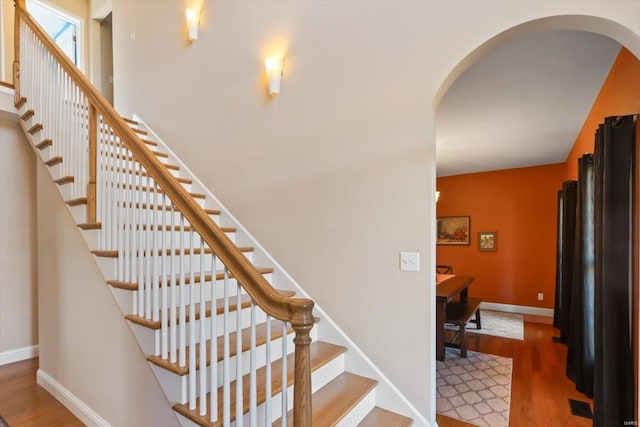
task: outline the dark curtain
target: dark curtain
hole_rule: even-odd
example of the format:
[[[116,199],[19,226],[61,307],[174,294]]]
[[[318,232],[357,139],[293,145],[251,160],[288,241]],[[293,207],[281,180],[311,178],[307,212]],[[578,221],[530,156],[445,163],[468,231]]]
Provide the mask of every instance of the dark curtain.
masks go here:
[[[563,199],[563,191],[559,189],[557,199],[557,242],[556,273],[556,279],[555,298],[554,311],[553,326],[560,329],[561,316],[562,294],[561,296],[562,284],[562,242],[563,240],[562,235]]]
[[[595,350],[594,403],[594,426],[619,426],[634,419],[634,384],[631,296],[632,277],[631,273],[633,208],[634,127],[633,116],[608,117],[597,132],[594,156],[595,174],[595,294],[594,303],[595,323],[594,346]]]
[[[574,241],[573,276],[571,295],[572,296],[571,311],[569,315],[569,327],[567,335],[567,352],[566,375],[576,383],[576,389],[592,398],[593,395],[594,349],[594,177],[594,162],[593,155],[588,154],[581,157],[578,161],[578,177],[576,201],[576,216]]]
[[[573,284],[574,262],[575,228],[576,217],[577,181],[567,181],[563,183],[563,188],[562,192],[563,196],[562,235],[561,282],[560,296],[561,302],[559,314],[560,336],[560,341],[567,344],[570,325],[570,317],[572,302],[572,290]]]

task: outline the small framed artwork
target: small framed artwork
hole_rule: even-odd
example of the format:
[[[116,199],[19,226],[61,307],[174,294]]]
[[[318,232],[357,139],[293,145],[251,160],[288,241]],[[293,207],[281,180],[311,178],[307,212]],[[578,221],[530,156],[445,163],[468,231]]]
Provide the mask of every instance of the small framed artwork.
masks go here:
[[[441,217],[437,218],[437,239],[436,243],[439,245],[470,245],[470,216],[451,216],[449,217]]]
[[[486,252],[492,252],[497,250],[497,232],[478,232],[478,250]]]

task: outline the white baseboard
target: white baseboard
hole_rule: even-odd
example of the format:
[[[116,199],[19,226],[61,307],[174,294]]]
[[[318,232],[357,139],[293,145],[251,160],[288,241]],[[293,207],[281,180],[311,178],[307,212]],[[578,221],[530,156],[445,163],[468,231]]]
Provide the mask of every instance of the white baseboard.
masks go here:
[[[39,345],[30,346],[17,349],[0,352],[0,366],[7,364],[38,357],[39,351]]]
[[[482,302],[480,307],[489,310],[499,311],[511,313],[524,314],[535,315],[540,316],[553,317],[554,313],[553,309],[535,307],[515,305],[496,303]]]
[[[38,368],[37,375],[37,383],[52,395],[63,405],[68,409],[79,419],[88,426],[105,427],[110,427],[110,424],[89,407],[53,378],[45,372]]]

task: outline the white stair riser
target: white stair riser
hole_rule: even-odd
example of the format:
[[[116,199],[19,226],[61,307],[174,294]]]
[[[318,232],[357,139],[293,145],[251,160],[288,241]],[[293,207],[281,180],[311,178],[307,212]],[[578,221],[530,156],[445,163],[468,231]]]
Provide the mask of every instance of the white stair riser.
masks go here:
[[[150,224],[162,224],[167,225],[171,224],[172,218],[175,225],[180,225],[180,213],[176,212],[172,214],[170,211],[162,209],[151,209],[134,206],[132,210],[135,218],[139,218],[140,222]],[[210,215],[211,218],[215,223],[219,225],[219,215]],[[141,203],[146,206],[147,200],[143,196]],[[157,204],[152,199],[152,204],[155,206],[162,206],[162,204]],[[184,225],[188,225],[187,220]]]
[[[375,388],[374,388],[353,408],[350,411],[337,425],[337,427],[348,427],[357,426],[375,406]]]
[[[144,350],[149,350],[147,354],[155,354],[155,349],[160,348],[161,340],[160,335],[155,335],[154,330],[147,328],[146,334],[152,337],[153,341],[151,346]],[[237,312],[234,311],[229,313],[228,324],[228,328],[231,333],[235,331],[237,322]],[[224,326],[223,315],[221,314],[216,316],[216,336],[222,336],[224,331]],[[244,328],[249,327],[250,323],[250,309],[246,308],[241,311],[242,318],[241,321]],[[200,328],[202,324],[201,320],[194,320],[195,331],[195,343],[200,343]],[[204,322],[206,340],[211,336],[211,318],[207,317]],[[266,321],[266,316],[262,310],[256,309],[256,325]],[[185,322],[186,339],[188,344],[190,337],[191,321]],[[180,324],[176,318],[177,335],[180,329]],[[166,327],[169,335],[171,332],[171,326]],[[272,337],[279,331],[272,330]],[[188,306],[186,313],[189,313]],[[145,332],[141,330],[141,334]]]
[[[344,371],[344,354],[343,354],[312,373],[312,393],[318,390]],[[282,416],[281,406],[282,398],[282,394],[278,393],[277,395],[273,396],[271,406],[272,418],[269,423],[265,423],[265,410],[266,404],[258,405],[258,416],[257,414],[258,425],[270,425]],[[289,411],[293,408],[293,386],[289,386],[287,390],[287,407]],[[250,425],[250,417],[247,413],[243,418],[243,425]],[[352,427],[359,423],[349,425]]]
[[[165,390],[171,390],[172,394],[167,396],[170,402],[183,404],[187,402],[189,394],[189,387],[188,374],[183,376],[177,375],[152,363],[155,372],[161,371],[159,377]],[[282,357],[282,339],[272,340],[271,353],[271,357],[272,363]],[[261,345],[256,348],[256,369],[263,367],[266,363],[266,345]],[[250,357],[249,352],[243,352],[241,356],[242,371],[242,375],[248,374],[250,370]],[[229,359],[229,374],[230,381],[234,381],[236,377],[236,364],[237,358],[234,356]],[[215,365],[217,370],[217,388],[222,387],[224,379],[223,374],[223,362],[219,362]],[[341,372],[345,369],[343,359],[338,358],[325,366],[332,365],[332,372],[337,371]],[[287,336],[287,354],[292,353],[295,349],[293,342],[294,334],[292,333]],[[327,371],[321,369],[313,374],[312,381],[322,381],[322,378],[327,377]],[[199,396],[199,386],[200,374],[204,371],[198,370],[196,376],[196,395]],[[210,365],[205,372],[207,376],[207,391],[210,391]],[[327,381],[331,381],[330,377]],[[231,399],[235,399],[234,395]]]
[[[138,291],[134,291],[112,287],[115,290],[119,291],[118,293],[124,292],[132,295],[128,296],[124,296],[117,298],[120,308],[124,315],[133,314],[133,304],[134,298],[138,298],[137,293]],[[184,284],[185,292],[190,302],[189,292],[192,285],[194,289],[196,302],[200,302],[200,283],[194,285]],[[219,299],[224,296],[224,280],[216,280],[216,298]],[[236,279],[229,279],[229,297],[236,296]],[[211,282],[205,282],[205,301],[211,300]],[[149,290],[152,300],[155,292],[158,292],[160,302],[162,297],[162,286],[154,291],[152,283]],[[106,259],[97,257],[99,269],[104,270],[104,265],[110,263]],[[270,274],[262,275],[270,284],[271,280]],[[147,293],[146,289],[147,283],[143,286],[140,291]],[[180,285],[176,286],[177,292],[179,292]],[[168,290],[170,296],[171,287]],[[115,275],[105,277],[116,277]],[[111,263],[115,262],[111,259]]]
[[[103,275],[109,280],[113,280],[117,279],[117,270],[118,262],[117,258],[103,257],[96,256]],[[147,271],[147,263],[151,262],[151,269],[156,262],[165,267],[167,277],[170,271],[171,263],[171,256],[165,256],[165,260],[166,264],[162,264],[162,256],[157,256],[157,260],[152,255],[151,259],[148,257],[143,257],[142,261],[142,265],[145,272]],[[101,238],[99,230],[83,230],[87,235],[85,239],[90,248],[94,249],[101,246],[94,243]],[[177,278],[179,275],[179,267],[181,264],[185,265],[185,272],[190,272],[190,261],[187,256],[186,260],[180,261],[180,257],[176,256],[173,263]],[[211,254],[205,254],[205,271],[210,271],[212,263],[211,260]],[[194,271],[200,271],[200,262],[199,255],[194,255]],[[242,252],[250,262],[253,262],[253,252]],[[139,268],[139,259],[136,258],[136,268]],[[219,261],[215,261],[218,269],[221,265]],[[271,281],[271,276],[266,279]]]

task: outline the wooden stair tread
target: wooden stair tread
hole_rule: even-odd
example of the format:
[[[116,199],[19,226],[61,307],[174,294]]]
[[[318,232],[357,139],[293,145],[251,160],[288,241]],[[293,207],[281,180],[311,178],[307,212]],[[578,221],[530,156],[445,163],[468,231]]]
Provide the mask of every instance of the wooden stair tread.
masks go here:
[[[32,117],[34,114],[35,113],[33,109],[30,109],[28,110],[19,118],[23,121],[25,121]]]
[[[142,203],[136,203],[134,207],[141,209],[147,209],[156,210],[171,211],[171,205],[165,205],[150,203],[152,204]],[[205,212],[209,215],[220,215],[221,211],[220,210],[204,208]]]
[[[86,205],[87,203],[87,198],[85,197],[82,197],[78,198],[65,201],[65,203],[69,206],[73,206]]]
[[[157,330],[161,328],[161,320],[156,321],[135,315],[128,315],[124,317],[130,321],[139,325],[150,329]],[[244,293],[241,297],[240,306],[243,309],[250,307],[251,301],[250,296]],[[219,315],[224,312],[224,299],[217,299],[216,306],[216,314]],[[229,311],[233,312],[237,310],[237,297],[229,297]],[[211,317],[212,311],[212,305],[210,300],[205,303],[206,318]],[[277,290],[280,294],[286,297],[291,297],[295,295],[295,291]],[[200,320],[200,303],[195,303],[196,316],[196,320]],[[189,312],[187,310],[186,317],[185,316],[187,323],[190,318]]]
[[[113,280],[108,280],[107,284],[116,288],[135,291],[138,290],[138,283],[134,282],[128,282]],[[260,274],[269,274],[273,272],[274,268],[266,268],[256,268]],[[212,272],[205,272],[205,282],[210,282],[212,278]],[[219,271],[216,275],[216,280],[224,280],[224,273],[220,272]],[[196,273],[194,279],[196,284],[200,282],[200,273]],[[185,284],[190,284],[191,278],[187,273],[185,276]],[[164,283],[170,281],[168,277],[159,284],[161,288]],[[228,279],[234,279],[235,277],[233,273],[229,272]],[[179,277],[176,277],[176,285],[180,285],[180,281]],[[167,284],[171,287],[171,282]]]
[[[164,231],[171,231],[173,227],[173,231],[180,231],[181,229],[180,225],[173,225],[175,226],[168,225],[160,226],[156,224],[144,224],[142,227],[143,231],[148,229],[153,230],[164,229]],[[235,233],[238,229],[234,227],[220,227],[221,230],[226,233]],[[184,231],[187,232],[191,230],[191,227],[187,225],[184,226]],[[138,229],[141,227],[135,227]]]
[[[102,150],[100,153],[101,156],[105,156],[117,158],[123,155],[119,154],[118,154],[111,151],[106,151]],[[153,150],[148,150],[152,152],[157,157],[167,158],[170,156],[166,153]],[[128,151],[128,148],[122,144],[119,144],[115,146],[118,147],[123,148]],[[153,144],[149,144],[147,145],[151,145]]]
[[[125,162],[138,162],[133,156],[129,155],[116,154],[110,153],[109,157],[122,160]],[[181,168],[177,165],[168,163],[163,163],[161,164],[171,170],[178,170]],[[128,168],[126,164],[124,170],[131,172],[132,170]],[[123,169],[120,168],[112,168],[119,172]],[[106,155],[103,151],[102,156]],[[162,157],[161,155],[157,157]],[[168,154],[167,157],[168,159]]]
[[[146,139],[141,138],[141,139],[145,144],[157,147],[159,144],[157,142]]]
[[[408,427],[412,425],[413,421],[412,419],[396,413],[375,406],[358,425],[358,427],[377,427],[381,426],[396,427]]]
[[[46,139],[37,144],[36,147],[37,149],[42,150],[52,145],[52,140],[50,139]]]
[[[97,230],[101,229],[102,224],[98,222],[99,223],[84,223],[78,224],[78,227],[83,230]]]
[[[27,102],[27,98],[23,97],[20,97],[16,103],[15,102],[15,106],[18,110],[19,109]]]
[[[57,185],[63,185],[71,183],[75,182],[74,181],[74,177],[72,176],[66,176],[59,178],[54,181]]]
[[[130,119],[126,117],[121,116],[122,119],[127,123],[133,125],[137,125],[140,124],[136,121],[132,119]]]
[[[377,381],[372,379],[357,375],[347,372],[343,372],[326,385],[312,395],[312,425],[323,426],[334,426],[341,420],[372,390],[376,387]],[[291,409],[287,415],[287,426],[294,426],[293,421],[293,412]],[[283,421],[280,419],[273,423],[273,427],[280,427]]]
[[[345,352],[347,348],[340,346],[320,341],[316,341],[310,345],[311,372],[317,370]],[[204,426],[222,426],[221,416],[217,422],[209,422],[209,415],[199,416],[199,400],[194,410],[189,410],[188,404],[175,404],[173,409],[197,424]],[[282,389],[282,358],[271,363],[271,386],[272,396],[279,394]],[[258,385],[256,395],[257,405],[260,405],[266,401],[266,389],[264,385],[266,380],[266,368],[262,367],[256,370],[256,381]],[[250,378],[248,374],[242,377],[243,397],[243,412],[247,413],[249,409],[249,398]],[[288,386],[293,385],[295,365],[294,361],[295,353],[287,355],[287,378]],[[230,383],[231,407],[231,422],[235,421],[235,400],[236,380]],[[218,413],[222,415],[222,388],[218,388]],[[207,394],[207,414],[210,414],[210,398]]]
[[[184,367],[180,367],[177,362],[172,364],[168,359],[162,359],[158,356],[149,356],[146,360],[183,377],[189,373],[188,362]],[[263,345],[266,341],[266,335],[267,323],[256,324],[256,346]],[[242,352],[248,351],[251,346],[250,337],[252,328],[248,327],[241,330]],[[278,320],[271,320],[271,336],[272,340],[282,337],[282,322]],[[237,334],[236,331],[229,333],[229,353],[230,357],[235,357],[237,348]],[[216,361],[219,362],[224,359],[224,336],[222,335],[217,337],[216,344],[217,349]],[[206,345],[206,366],[211,366],[211,340],[207,340]],[[200,368],[199,354],[201,350],[199,342],[196,346],[196,369]],[[186,349],[186,360],[189,360],[189,355],[191,350],[188,346]],[[287,334],[292,333],[293,329],[289,326],[287,329]]]
[[[92,250],[93,254],[99,257],[114,258],[118,258],[118,250]],[[242,252],[254,252],[254,247],[237,247]],[[206,247],[204,253],[207,254],[213,254],[213,249]],[[167,256],[171,256],[171,249],[167,249],[164,251]],[[174,254],[177,255],[181,254],[181,249],[174,249]],[[194,255],[199,255],[201,251],[198,247],[194,251]],[[185,249],[184,253],[188,256],[191,252],[191,249]],[[163,249],[159,249],[155,252],[159,255],[163,254]]]
[[[93,223],[89,224],[78,224],[79,227],[83,229],[101,229],[101,223]],[[220,227],[223,232],[228,233],[233,233],[237,231],[237,229],[233,227]],[[145,224],[142,228],[143,230],[147,230],[148,228],[152,230],[157,230],[159,227],[156,225],[150,225]],[[171,231],[172,226],[168,225],[163,227],[165,231]],[[187,232],[191,231],[191,226],[184,226],[184,231]],[[173,231],[179,231],[182,229],[177,225],[173,227]],[[138,229],[141,227],[137,227],[134,229]]]
[[[27,132],[32,135],[33,135],[42,130],[43,129],[43,125],[40,123],[36,123],[38,124],[34,124],[31,128],[29,128]]]
[[[50,167],[60,163],[62,163],[63,160],[61,156],[57,156],[50,159],[45,162],[45,165]]]
[[[128,189],[132,189],[136,191],[156,193],[156,187],[151,187],[144,185],[136,185],[128,184],[123,187]],[[200,193],[189,193],[193,198],[200,199],[205,199],[207,195]],[[187,178],[176,178],[179,182],[184,183],[190,184],[192,181]],[[157,194],[164,194],[164,192],[161,188],[157,188]]]

